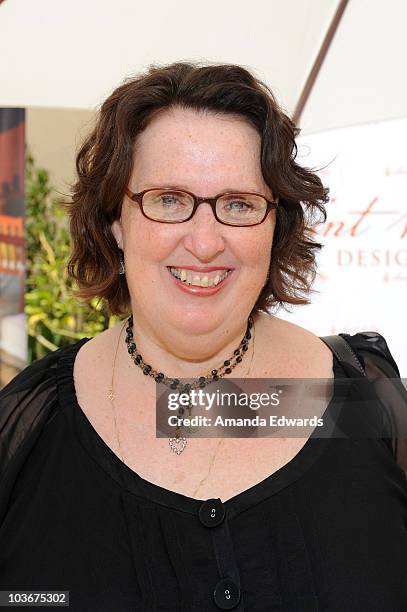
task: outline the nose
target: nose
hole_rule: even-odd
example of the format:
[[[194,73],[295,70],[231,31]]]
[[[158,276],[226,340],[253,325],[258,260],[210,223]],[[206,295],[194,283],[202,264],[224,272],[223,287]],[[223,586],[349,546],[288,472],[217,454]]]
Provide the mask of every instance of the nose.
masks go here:
[[[226,226],[217,221],[210,205],[205,202],[201,202],[198,206],[193,217],[189,221],[184,224],[186,231],[184,238],[184,247],[197,258],[204,262],[208,262],[212,260],[220,253],[224,251],[225,247],[224,233]]]

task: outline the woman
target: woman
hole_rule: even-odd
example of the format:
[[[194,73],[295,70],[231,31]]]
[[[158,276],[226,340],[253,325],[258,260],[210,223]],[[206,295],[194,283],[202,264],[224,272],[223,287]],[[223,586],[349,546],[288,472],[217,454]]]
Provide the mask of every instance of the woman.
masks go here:
[[[383,611],[404,609],[407,604],[405,573],[407,558],[407,483],[380,417],[377,434],[366,439],[327,437],[186,438],[179,429],[170,440],[155,435],[155,393],[157,380],[176,390],[203,388],[218,378],[312,378],[329,380],[335,388],[320,414],[352,401],[334,383],[353,378],[365,379],[359,369],[400,375],[383,337],[367,332],[348,336],[354,365],[334,354],[322,340],[309,331],[266,312],[268,307],[308,303],[318,247],[309,230],[318,213],[323,217],[327,194],[318,177],[295,163],[295,127],[278,106],[269,89],[241,66],[201,66],[178,63],[151,70],[119,87],[103,105],[95,127],[77,155],[78,176],[70,209],[73,249],[68,268],[85,298],[100,296],[106,300],[112,312],[129,315],[117,326],[48,355],[25,369],[0,394],[4,461],[0,537],[0,589],[67,590],[72,610],[236,610],[265,611],[276,610]],[[370,382],[357,391],[377,407]]]

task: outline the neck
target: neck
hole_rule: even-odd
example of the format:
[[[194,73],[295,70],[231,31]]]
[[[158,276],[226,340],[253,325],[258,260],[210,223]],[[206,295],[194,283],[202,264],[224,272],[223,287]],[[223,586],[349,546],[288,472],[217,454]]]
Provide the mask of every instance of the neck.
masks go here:
[[[233,357],[234,350],[238,347],[247,330],[247,319],[232,322],[205,334],[190,335],[175,329],[165,330],[154,328],[140,314],[134,313],[133,336],[138,352],[143,356],[143,361],[159,372],[171,378],[195,378],[210,373],[212,369],[219,369],[225,360]],[[247,368],[249,351],[243,352],[243,360],[233,369],[233,375],[238,378]],[[121,340],[122,350],[127,350],[124,340],[125,331]],[[128,355],[127,357],[129,367],[135,368]],[[136,370],[145,378],[140,368]],[[253,336],[249,341],[249,347],[253,340]]]

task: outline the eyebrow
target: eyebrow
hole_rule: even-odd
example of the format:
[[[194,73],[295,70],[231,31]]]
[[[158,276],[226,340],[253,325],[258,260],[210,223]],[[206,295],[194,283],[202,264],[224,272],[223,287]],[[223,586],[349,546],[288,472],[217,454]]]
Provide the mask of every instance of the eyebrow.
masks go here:
[[[157,184],[145,186],[141,191],[148,189],[163,188],[186,191],[193,192],[188,187],[174,184],[163,183],[162,185],[157,185]],[[254,192],[259,193],[257,189],[248,189],[228,188],[224,188],[220,193],[247,193]],[[210,197],[209,195],[205,197]]]

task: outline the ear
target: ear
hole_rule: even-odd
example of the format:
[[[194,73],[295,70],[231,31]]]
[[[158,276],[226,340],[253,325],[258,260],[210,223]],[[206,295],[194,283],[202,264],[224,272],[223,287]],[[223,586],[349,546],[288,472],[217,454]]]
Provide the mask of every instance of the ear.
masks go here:
[[[122,219],[118,220],[119,219],[115,220],[111,226],[111,230],[115,238],[119,248],[123,249],[123,234],[121,220]]]

